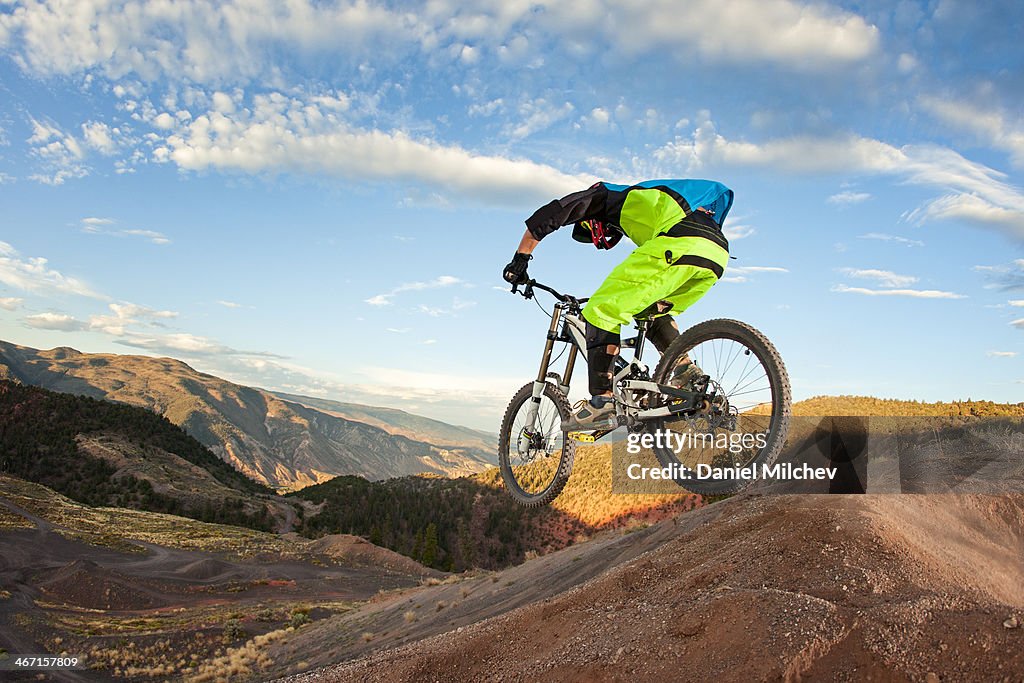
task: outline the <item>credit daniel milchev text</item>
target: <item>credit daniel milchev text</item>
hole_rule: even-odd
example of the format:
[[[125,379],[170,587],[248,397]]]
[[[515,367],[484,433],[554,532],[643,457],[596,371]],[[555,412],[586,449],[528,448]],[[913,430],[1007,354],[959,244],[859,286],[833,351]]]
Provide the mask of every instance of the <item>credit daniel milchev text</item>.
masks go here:
[[[778,463],[771,465],[726,467],[698,464],[693,468],[675,462],[660,468],[644,467],[636,462],[627,466],[627,476],[632,480],[643,479],[662,480],[690,478],[718,480],[729,479],[770,479],[781,480],[834,479],[838,470],[834,467],[811,467],[806,464]],[[754,448],[760,449],[766,446],[767,433],[721,433],[717,434],[679,433],[658,431],[654,433],[630,434],[627,439],[627,453],[634,455],[651,448],[671,449],[678,454],[684,449],[715,448],[735,453]]]

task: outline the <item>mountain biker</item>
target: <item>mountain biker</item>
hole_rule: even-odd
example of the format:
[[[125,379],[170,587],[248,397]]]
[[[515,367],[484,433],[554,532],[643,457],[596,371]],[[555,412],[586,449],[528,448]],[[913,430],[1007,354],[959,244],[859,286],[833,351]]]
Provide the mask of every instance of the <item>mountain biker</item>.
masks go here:
[[[638,246],[608,276],[590,298],[582,312],[586,323],[587,358],[590,399],[578,401],[564,429],[594,429],[614,426],[615,411],[612,389],[613,364],[620,347],[620,327],[642,312],[653,316],[647,336],[662,355],[680,332],[671,315],[682,313],[705,294],[723,274],[728,260],[728,243],[722,232],[722,224],[732,205],[733,191],[717,181],[676,179],[643,181],[630,186],[599,182],[588,189],[549,202],[525,221],[527,228],[512,261],[503,269],[503,278],[514,285],[528,282],[527,268],[535,248],[544,237],[565,225],[573,223],[572,239],[603,249],[612,249],[625,235]],[[705,374],[687,357],[671,376],[674,385],[689,386]]]

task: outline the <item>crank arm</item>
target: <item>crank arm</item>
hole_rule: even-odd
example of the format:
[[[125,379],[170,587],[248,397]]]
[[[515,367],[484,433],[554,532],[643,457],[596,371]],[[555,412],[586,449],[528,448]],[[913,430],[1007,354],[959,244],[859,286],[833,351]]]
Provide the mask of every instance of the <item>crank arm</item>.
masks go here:
[[[615,430],[613,429],[602,429],[589,433],[582,431],[572,431],[567,433],[567,437],[573,440],[583,443],[592,443],[602,438],[609,433]]]

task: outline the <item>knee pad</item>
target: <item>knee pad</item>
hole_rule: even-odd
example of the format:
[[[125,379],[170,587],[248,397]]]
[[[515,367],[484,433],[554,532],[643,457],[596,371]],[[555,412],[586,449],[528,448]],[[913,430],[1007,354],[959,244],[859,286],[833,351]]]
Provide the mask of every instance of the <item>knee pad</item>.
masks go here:
[[[609,345],[620,346],[620,334],[616,332],[610,332],[597,327],[592,324],[588,321],[586,321],[585,337],[588,351],[597,347],[603,348]]]
[[[588,349],[587,354],[589,390],[592,396],[604,394],[612,390],[614,355],[607,353],[607,345],[604,344]]]
[[[615,356],[607,352],[607,346],[620,346],[620,335],[594,326],[588,320],[586,327],[587,356],[589,389],[592,396],[604,394],[612,390],[613,365]]]
[[[670,345],[680,334],[675,320],[670,315],[663,315],[655,319],[648,328],[648,338],[653,344],[660,354],[664,354]]]

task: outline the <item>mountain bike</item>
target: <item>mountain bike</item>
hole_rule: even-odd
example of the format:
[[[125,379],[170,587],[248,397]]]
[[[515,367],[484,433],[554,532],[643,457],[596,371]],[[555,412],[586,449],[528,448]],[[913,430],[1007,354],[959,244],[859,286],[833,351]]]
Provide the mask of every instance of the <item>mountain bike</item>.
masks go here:
[[[635,435],[651,434],[651,448],[660,464],[672,474],[671,479],[690,492],[711,495],[734,493],[749,484],[750,480],[707,477],[700,474],[716,467],[758,467],[773,464],[784,444],[791,415],[791,389],[785,366],[773,344],[752,326],[735,320],[717,319],[696,324],[673,341],[651,374],[642,359],[647,329],[654,314],[646,313],[635,316],[636,336],[621,342],[622,349],[634,349],[630,361],[617,355],[613,368],[613,391],[616,410],[615,425],[596,430],[569,432],[561,425],[570,418],[569,389],[578,354],[586,361],[585,323],[581,311],[587,299],[561,293],[532,279],[511,289],[530,301],[538,289],[555,297],[537,379],[517,390],[504,414],[499,435],[499,466],[507,491],[518,502],[531,508],[548,504],[559,495],[571,474],[577,443],[592,443],[622,426]],[[673,372],[692,360],[707,374],[683,386],[672,385]],[[552,365],[565,351],[569,352],[561,373],[551,371]],[[553,361],[555,344],[566,345]]]

